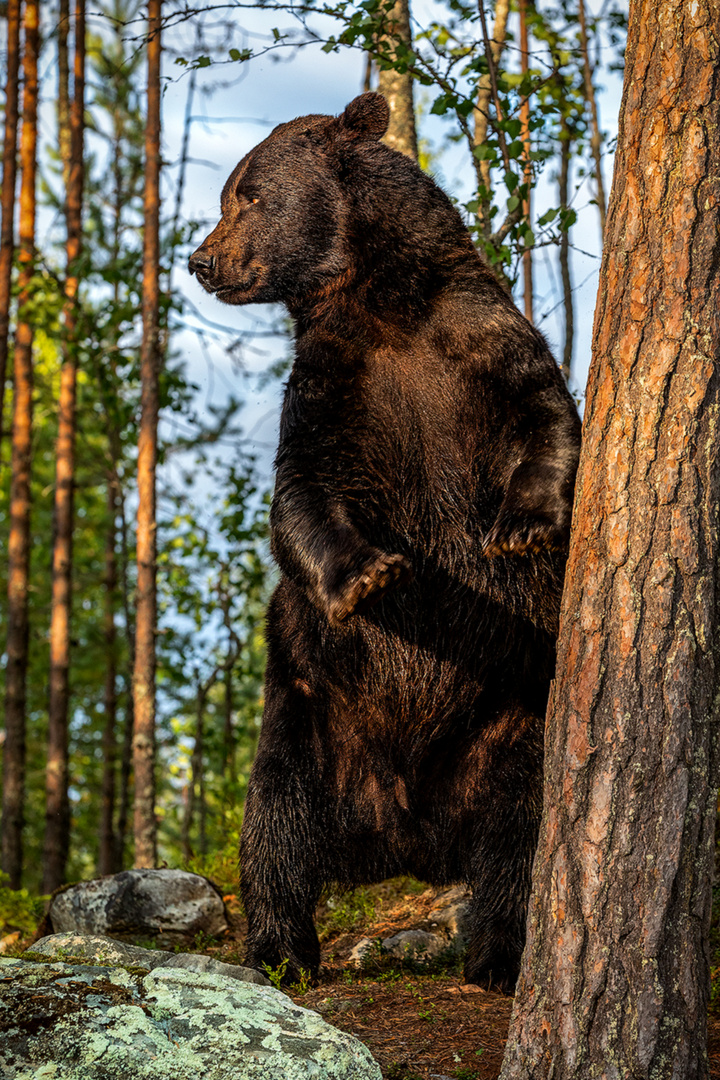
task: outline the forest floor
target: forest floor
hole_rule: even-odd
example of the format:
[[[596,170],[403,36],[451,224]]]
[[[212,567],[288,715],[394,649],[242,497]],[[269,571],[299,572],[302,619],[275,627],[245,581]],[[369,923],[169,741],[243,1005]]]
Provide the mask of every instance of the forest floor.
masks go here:
[[[316,912],[322,951],[320,979],[316,985],[296,984],[287,991],[297,1004],[321,1012],[330,1023],[352,1034],[366,1044],[378,1062],[385,1080],[495,1080],[499,1076],[512,1005],[512,997],[463,984],[461,956],[449,956],[425,963],[396,960],[373,951],[359,970],[350,959],[350,952],[362,936],[381,941],[405,929],[431,929],[427,917],[437,893],[408,877],[341,895],[327,896]],[[233,925],[230,937],[219,946],[207,945],[202,951],[229,962],[242,963],[245,925],[237,899],[226,897]],[[710,1080],[720,1080],[720,1009],[713,1009],[709,1017]]]

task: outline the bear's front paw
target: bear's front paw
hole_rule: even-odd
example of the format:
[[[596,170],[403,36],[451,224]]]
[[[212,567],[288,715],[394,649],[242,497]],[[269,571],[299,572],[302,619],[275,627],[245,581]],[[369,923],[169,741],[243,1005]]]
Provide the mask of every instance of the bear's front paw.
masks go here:
[[[568,542],[567,530],[560,528],[549,519],[529,518],[524,514],[501,513],[485,539],[483,546],[483,554],[489,557],[501,555],[522,555],[536,553],[545,550],[566,549]]]
[[[365,611],[376,603],[388,592],[408,582],[412,576],[412,570],[408,561],[403,555],[379,553],[364,564],[359,572],[350,576],[339,585],[335,594],[328,602],[328,616],[331,622],[341,622],[351,615]]]

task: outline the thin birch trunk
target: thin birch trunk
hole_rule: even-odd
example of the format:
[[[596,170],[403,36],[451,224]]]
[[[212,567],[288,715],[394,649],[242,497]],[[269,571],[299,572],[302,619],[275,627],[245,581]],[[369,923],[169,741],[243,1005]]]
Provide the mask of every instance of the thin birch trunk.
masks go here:
[[[532,172],[530,130],[530,109],[529,96],[525,95],[521,105],[520,112],[521,131],[524,148],[524,182],[528,193],[523,201],[523,215],[528,224],[531,225],[531,210]],[[533,289],[533,255],[530,247],[525,247],[522,257],[524,292],[524,312],[527,319],[532,323],[534,302]],[[523,76],[527,75],[529,68],[529,48],[527,22],[527,0],[518,0],[520,29],[521,69]]]
[[[600,219],[601,239],[605,237],[606,199],[603,180],[601,151],[602,145],[602,135],[600,129],[596,94],[593,82],[593,70],[590,58],[586,21],[586,13],[584,0],[578,0],[578,16],[580,27],[584,82],[586,99],[590,108],[591,130],[591,149],[595,167],[596,199]]]
[[[474,146],[479,147],[486,142],[488,134],[491,102],[493,95],[492,77],[489,72],[478,79],[477,97],[474,115]],[[507,33],[507,22],[509,11],[509,0],[497,0],[495,14],[492,39],[489,43],[490,60],[488,66],[492,65],[495,72],[497,71],[505,45]],[[491,187],[491,171],[489,162],[484,160],[479,162],[479,168],[482,185],[488,194],[485,202],[489,203]]]
[[[189,773],[186,787],[184,812],[181,833],[181,839],[184,857],[187,863],[192,857],[194,853],[191,841],[191,835],[194,821],[196,804],[201,796],[201,787],[203,767],[204,714],[208,688],[208,684],[203,684],[198,675],[196,691],[196,721],[194,737],[194,744],[189,765]],[[202,851],[202,839],[200,846]]]
[[[20,148],[21,182],[19,227],[20,259],[18,314],[14,355],[14,376],[8,591],[8,618],[4,749],[3,762],[2,869],[9,877],[10,888],[18,889],[21,884],[23,854],[22,835],[24,819],[26,719],[25,715],[29,633],[28,614],[28,585],[30,560],[31,448],[33,405],[33,369],[32,362],[33,328],[28,312],[35,255],[36,163],[38,86],[39,0],[27,0],[24,15],[23,98]]]
[[[141,353],[141,414],[138,455],[137,577],[136,644],[133,686],[134,696],[134,723],[133,756],[135,784],[134,813],[135,867],[153,867],[156,861],[155,782],[155,684],[157,611],[156,592],[156,480],[160,350],[159,335],[159,229],[161,0],[149,0],[148,8],[147,83],[148,97],[145,148],[146,163],[144,207],[143,290],[142,308],[143,330]]]
[[[48,894],[63,884],[70,840],[68,733],[70,640],[72,588],[72,546],[74,522],[75,445],[77,358],[79,331],[77,296],[79,280],[78,260],[81,254],[84,169],[85,0],[76,0],[74,16],[74,76],[72,102],[69,115],[70,139],[60,139],[61,148],[70,151],[67,162],[66,215],[67,226],[63,353],[58,414],[58,433],[56,455],[50,644],[50,680],[48,754],[46,776],[46,820],[43,865],[43,891]]]
[[[2,191],[0,199],[1,213],[0,236],[0,447],[2,446],[6,374],[7,369],[12,272],[14,252],[14,212],[16,187],[19,63],[19,45],[21,0],[8,0],[7,14],[8,26],[3,157],[3,170]]]
[[[565,321],[565,329],[563,355],[561,369],[566,382],[570,380],[572,364],[574,337],[574,307],[570,268],[570,254],[569,229],[563,229],[560,234],[559,258],[563,290],[563,298]],[[558,197],[561,211],[568,211],[570,165],[572,146],[571,130],[566,117],[562,115],[560,137],[560,168],[558,184]]]
[[[387,70],[380,69],[378,75],[378,91],[386,98],[390,111],[390,120],[388,130],[383,140],[388,146],[405,154],[417,162],[418,157],[417,138],[413,94],[413,77],[409,71],[401,72],[391,68]],[[383,52],[387,51],[391,58],[395,57],[398,43],[412,46],[412,33],[410,19],[409,0],[397,0],[388,17]]]
[[[224,714],[222,779],[234,779],[235,773],[235,740],[233,726],[233,663],[229,660],[226,664],[224,674],[224,696],[223,700]]]
[[[116,529],[117,505],[117,487],[112,471],[107,483],[108,525],[106,538],[105,559],[104,632],[106,665],[104,696],[104,721],[102,742],[103,762],[101,816],[99,839],[98,871],[102,875],[119,871],[123,866],[117,862],[118,846],[115,839],[114,824],[117,754],[116,726],[117,722],[117,671],[116,654],[117,640],[115,614],[117,586]]]

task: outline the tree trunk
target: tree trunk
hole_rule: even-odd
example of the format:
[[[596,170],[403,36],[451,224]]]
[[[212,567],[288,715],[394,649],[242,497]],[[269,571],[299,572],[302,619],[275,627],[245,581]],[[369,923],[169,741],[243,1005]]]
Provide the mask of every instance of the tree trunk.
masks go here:
[[[489,73],[480,77],[478,81],[477,97],[475,110],[474,145],[478,147],[486,142],[489,127],[490,105],[493,94],[492,77]],[[492,64],[495,72],[497,70],[505,44],[507,32],[507,22],[509,11],[509,0],[497,0],[496,4],[492,39],[489,44],[488,68]],[[491,186],[491,177],[490,164],[486,159],[478,163],[483,185],[488,193],[487,199],[488,205]]]
[[[224,713],[223,746],[223,756],[221,774],[224,780],[229,777],[231,781],[235,779],[235,736],[233,728],[233,658],[229,657],[225,667],[224,676],[224,695],[223,699]]]
[[[401,72],[391,69],[378,71],[378,90],[387,100],[390,111],[390,120],[388,130],[383,140],[388,146],[405,154],[417,162],[418,156],[417,139],[413,95],[413,77],[409,71]],[[383,51],[392,58],[396,56],[397,43],[412,46],[412,34],[410,21],[409,0],[397,0],[389,15]]]
[[[198,675],[196,693],[196,725],[193,750],[191,755],[181,835],[181,839],[185,861],[189,861],[194,855],[191,839],[196,803],[200,803],[201,830],[200,835],[200,850],[202,851],[204,836],[204,816],[203,812],[204,786],[202,782],[203,766],[204,716],[206,700],[209,687],[203,684]]]
[[[559,259],[563,291],[563,301],[565,320],[565,329],[563,355],[561,369],[566,382],[569,382],[572,368],[574,337],[574,309],[570,267],[570,256],[569,229],[563,228],[560,233]],[[562,115],[560,135],[560,168],[558,184],[558,192],[560,211],[568,211],[570,165],[572,146],[572,133],[566,117]]]
[[[602,268],[573,531],[562,610],[556,679],[547,722],[544,814],[534,871],[527,937],[502,1079],[676,1078],[707,1077],[706,1014],[709,991],[708,943],[718,770],[717,706],[720,682],[718,498],[720,491],[717,421],[720,410],[720,229],[720,12],[716,0],[632,0],[630,14],[624,93]]]
[[[137,576],[136,640],[134,675],[134,722],[133,759],[135,782],[134,817],[135,867],[154,867],[156,860],[155,776],[156,538],[156,479],[160,352],[159,341],[159,228],[161,4],[161,0],[149,0],[148,9],[147,81],[148,95],[145,147],[146,163],[144,209],[143,282],[142,318],[143,330],[141,353],[141,414],[138,455]]]
[[[524,147],[524,182],[527,192],[523,202],[523,215],[528,224],[531,225],[531,193],[533,176],[532,172],[530,130],[530,107],[529,98],[526,94],[521,104],[520,109],[521,130]],[[522,256],[524,291],[524,312],[527,319],[532,323],[534,302],[533,289],[533,257],[531,248],[526,246]],[[529,48],[527,22],[527,7],[526,0],[518,0],[519,8],[521,60],[521,71],[524,76],[529,72]]]
[[[113,825],[114,820],[117,753],[116,739],[117,697],[116,685],[117,679],[115,610],[117,586],[116,540],[117,490],[114,475],[111,470],[107,485],[108,521],[105,554],[104,632],[106,665],[104,697],[104,722],[102,742],[103,763],[101,817],[99,843],[98,871],[100,875],[118,872],[123,866],[117,862],[117,847]]]
[[[123,741],[120,763],[117,821],[115,835],[115,862],[118,869],[123,869],[130,808],[130,791],[133,759],[134,703],[131,680],[126,677],[124,695],[126,704],[123,733]],[[117,508],[119,513],[120,563],[120,581],[129,670],[134,672],[135,660],[135,642],[128,576],[129,568],[128,530],[125,509],[125,497],[118,477],[117,466],[120,450],[118,433],[111,430],[111,444],[114,455],[113,477],[117,494]]]
[[[8,28],[3,157],[3,175],[1,199],[0,252],[0,448],[2,444],[6,375],[7,367],[12,271],[14,251],[14,210],[15,202],[18,112],[19,35],[21,0],[8,0],[7,13]]]
[[[600,217],[601,237],[604,238],[606,217],[606,201],[602,171],[601,149],[602,145],[602,135],[600,130],[596,95],[593,83],[593,72],[589,54],[589,46],[587,32],[585,7],[584,0],[578,0],[578,17],[580,26],[585,94],[590,110],[591,142],[591,148],[595,169],[596,191],[596,200]]]
[[[70,839],[68,727],[71,601],[72,597],[72,544],[74,521],[75,422],[77,359],[79,328],[77,305],[78,261],[81,253],[84,174],[84,80],[85,58],[85,0],[75,0],[74,87],[69,119],[70,139],[60,138],[61,151],[69,151],[69,158],[62,163],[67,176],[66,201],[67,242],[66,247],[67,270],[65,282],[63,360],[58,408],[58,433],[56,455],[50,644],[50,676],[48,754],[46,776],[46,820],[43,865],[43,892],[50,893],[63,884]]]
[[[8,615],[4,753],[3,764],[2,869],[9,876],[11,888],[20,888],[22,871],[22,834],[24,815],[26,678],[28,661],[28,585],[30,554],[30,490],[33,399],[33,373],[32,360],[33,328],[29,312],[31,282],[34,265],[35,203],[38,81],[39,15],[38,0],[27,0],[24,14],[23,101],[20,151],[21,183],[19,230],[20,260],[18,315],[14,355],[14,378],[8,586]]]
[[[71,147],[70,118],[69,67],[68,41],[70,24],[70,0],[59,0],[57,33],[58,39],[58,96],[56,106],[60,156],[62,169],[63,185],[66,191],[69,180]]]

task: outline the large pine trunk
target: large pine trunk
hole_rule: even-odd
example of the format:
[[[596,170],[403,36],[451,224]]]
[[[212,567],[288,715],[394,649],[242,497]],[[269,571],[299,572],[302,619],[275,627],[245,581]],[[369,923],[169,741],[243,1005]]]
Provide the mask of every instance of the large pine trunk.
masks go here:
[[[25,758],[25,712],[29,630],[28,619],[28,583],[30,559],[30,491],[33,400],[33,329],[29,308],[32,298],[30,292],[34,265],[36,156],[37,128],[39,21],[38,0],[27,0],[24,15],[23,95],[21,140],[20,144],[21,186],[19,223],[20,257],[18,312],[14,357],[14,377],[8,585],[8,616],[5,714],[5,739],[3,757],[2,869],[8,875],[11,888],[20,888],[22,871],[22,835],[24,816]]]
[[[144,208],[143,290],[142,310],[143,332],[141,355],[141,415],[138,456],[137,572],[136,636],[135,640],[133,761],[135,782],[134,815],[135,867],[153,867],[156,860],[155,789],[155,697],[156,573],[156,476],[159,399],[158,381],[160,362],[159,331],[159,231],[161,0],[150,0],[148,7],[148,94],[145,148],[146,162]]]
[[[85,0],[75,0],[73,92],[69,116],[69,140],[62,134],[64,125],[60,114],[60,144],[67,181],[66,194],[66,271],[64,313],[63,361],[58,406],[58,430],[56,457],[50,646],[50,679],[48,749],[46,776],[46,818],[43,863],[43,892],[50,893],[63,884],[70,841],[68,730],[71,601],[72,597],[72,546],[74,519],[76,392],[79,333],[77,303],[78,281],[78,260],[81,254],[84,171]]]
[[[7,368],[12,269],[14,253],[14,213],[15,203],[18,109],[19,36],[21,0],[8,0],[7,11],[7,42],[2,192],[0,198],[1,215],[0,234],[0,445],[2,444],[6,373]]]
[[[503,1080],[603,1078],[706,1078],[706,1012],[709,989],[708,943],[718,768],[717,704],[720,687],[718,499],[720,487],[717,423],[720,412],[720,9],[714,0],[634,0],[630,6],[628,51],[613,190],[608,213],[572,539],[562,611],[556,681],[548,712],[543,823],[535,862],[527,941],[502,1074]]]

